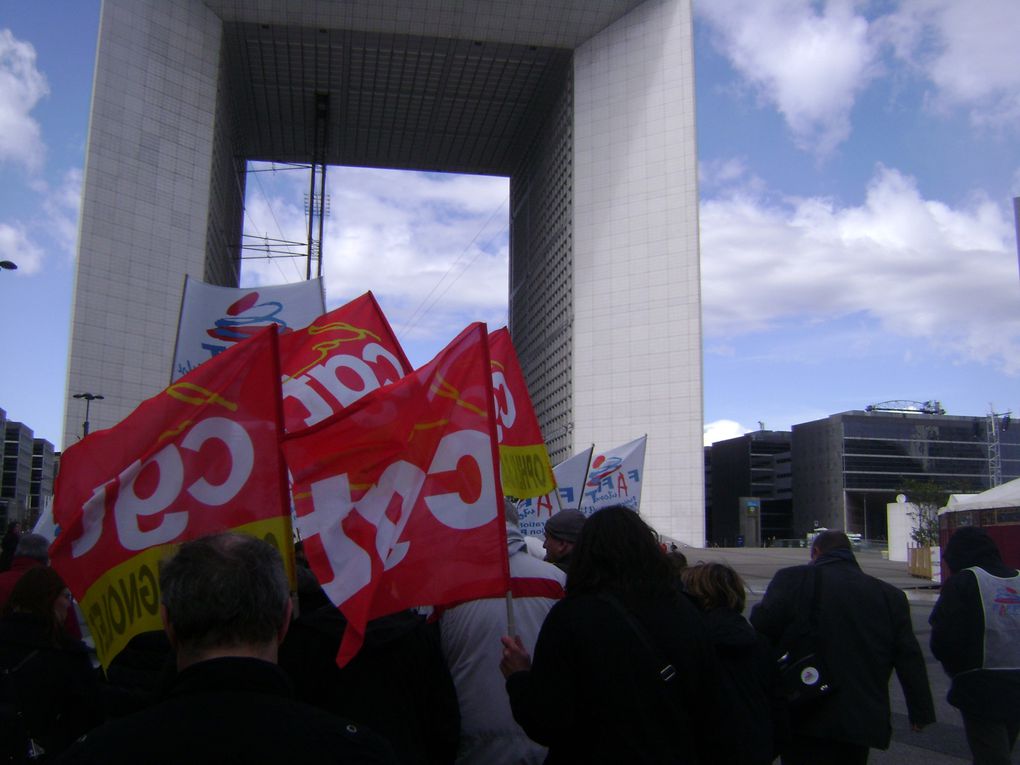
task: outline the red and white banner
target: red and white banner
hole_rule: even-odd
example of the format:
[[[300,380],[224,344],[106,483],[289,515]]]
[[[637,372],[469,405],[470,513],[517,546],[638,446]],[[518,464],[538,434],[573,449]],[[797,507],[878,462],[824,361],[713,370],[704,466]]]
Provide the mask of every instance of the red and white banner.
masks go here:
[[[106,667],[134,634],[161,628],[159,616],[158,562],[178,543],[217,531],[236,530],[273,541],[293,574],[293,547],[285,475],[279,449],[281,418],[276,329],[271,327],[220,354],[143,404],[114,428],[93,433],[63,452],[52,511],[60,532],[50,549],[51,562],[79,601],[89,625],[100,662]]]
[[[280,337],[280,346],[285,430],[294,432],[322,421],[349,406],[366,394],[401,378],[411,371],[411,366],[371,291],[358,298],[311,321],[308,326]]]
[[[583,491],[580,509],[589,518],[594,512],[609,506],[622,505],[636,511],[639,509],[643,482],[645,449],[647,436],[642,437],[597,455],[592,459]]]
[[[505,594],[508,581],[508,558],[503,518],[487,340],[484,324],[472,324],[428,364],[399,381],[368,394],[342,412],[306,430],[285,437],[283,449],[292,477],[296,525],[312,568],[330,599],[345,615],[349,623],[337,658],[342,667],[359,650],[368,621],[412,606],[444,604]]]
[[[220,287],[186,277],[182,298],[177,337],[170,379],[176,381],[206,361],[269,326],[276,326],[282,336],[311,322],[325,311],[322,280],[318,278],[289,284],[244,288]]]
[[[557,486],[556,490],[540,497],[522,500],[517,506],[522,534],[526,536],[543,537],[545,524],[551,516],[563,509],[579,509],[587,475],[593,452],[593,445],[589,448],[556,465],[553,470]]]
[[[507,495],[519,498],[539,497],[554,490],[555,482],[544,440],[508,329],[504,327],[489,334],[488,338],[492,373],[492,382],[495,398],[502,487]]]

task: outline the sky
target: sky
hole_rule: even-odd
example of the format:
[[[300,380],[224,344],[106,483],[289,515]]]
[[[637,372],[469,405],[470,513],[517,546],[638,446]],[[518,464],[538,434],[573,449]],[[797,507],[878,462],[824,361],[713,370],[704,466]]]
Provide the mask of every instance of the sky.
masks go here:
[[[939,401],[949,414],[1020,413],[1020,272],[1011,199],[1020,193],[1020,10],[1014,0],[905,0],[810,2],[806,0],[694,0],[703,321],[705,443],[764,427],[773,430],[890,400]],[[0,408],[60,447],[77,225],[99,11],[99,0],[5,0],[0,6],[0,259],[17,262],[18,271],[0,271]],[[502,178],[330,168],[327,174],[330,211],[323,244],[328,308],[373,289],[413,364],[424,363],[466,324],[480,319],[494,328],[506,323],[508,182]],[[261,237],[303,240],[306,173],[270,164],[249,175],[244,228],[252,245]],[[245,286],[300,280],[305,272],[300,260],[262,258],[251,248],[241,276]]]

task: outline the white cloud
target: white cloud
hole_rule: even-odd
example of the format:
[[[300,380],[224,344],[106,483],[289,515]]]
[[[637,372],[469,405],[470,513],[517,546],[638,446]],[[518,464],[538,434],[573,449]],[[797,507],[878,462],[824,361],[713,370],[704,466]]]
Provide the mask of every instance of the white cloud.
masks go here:
[[[761,100],[776,107],[783,116],[799,146],[825,157],[850,134],[850,114],[857,96],[876,74],[876,51],[869,38],[867,20],[856,14],[852,3],[842,0],[827,3],[819,12],[809,0],[777,0],[773,2],[754,0],[709,0],[695,5],[699,15],[711,28],[713,43],[751,85]]]
[[[506,321],[508,193],[507,179],[405,172],[395,179],[393,171],[330,167],[327,177],[331,209],[324,236],[327,303],[334,307],[370,289],[374,292],[411,357],[414,345],[421,345],[427,354],[442,346],[471,321],[487,321],[493,328]],[[308,182],[305,173],[286,173],[276,180],[296,189],[287,192],[263,178],[263,186],[273,201],[267,203],[261,193],[249,193],[248,220],[256,224],[245,229],[297,241],[307,238],[304,210],[283,201],[304,196],[295,190]],[[252,261],[246,264],[245,283],[272,283],[304,278],[303,260],[291,263]]]
[[[53,238],[64,253],[72,257],[75,253],[81,196],[82,172],[78,167],[66,172],[59,187],[47,195],[43,203],[43,208],[46,215],[46,233]]]
[[[703,201],[701,215],[702,284],[706,337],[727,337],[782,328],[783,324],[826,321],[858,314],[877,322],[878,330],[924,341],[932,348],[956,358],[990,363],[1010,374],[1020,374],[1020,281],[1013,239],[1012,214],[979,195],[958,209],[922,197],[913,179],[879,165],[869,185],[863,205],[844,208],[825,198],[792,198],[778,204],[764,203],[759,196],[738,191]]]
[[[29,274],[38,272],[41,266],[43,258],[43,251],[31,241],[23,227],[0,222],[0,260],[8,260],[17,264],[20,273]]]
[[[1020,14],[1015,0],[988,0],[966,3],[955,0],[912,0],[902,3],[897,11],[876,21],[876,34],[891,45],[895,56],[916,68],[935,88],[931,101],[938,108],[962,107],[968,110],[974,125],[1014,128],[1020,121],[1020,68],[1018,64],[1017,45],[1020,38]]]
[[[31,44],[17,40],[8,29],[0,29],[0,161],[19,163],[31,172],[36,172],[41,168],[45,153],[39,124],[30,114],[41,98],[49,94],[49,89],[45,78],[36,68],[36,52]]]
[[[721,419],[709,423],[705,423],[703,427],[703,446],[709,446],[716,442],[738,437],[749,432],[750,428],[746,428],[736,421],[725,419]]]

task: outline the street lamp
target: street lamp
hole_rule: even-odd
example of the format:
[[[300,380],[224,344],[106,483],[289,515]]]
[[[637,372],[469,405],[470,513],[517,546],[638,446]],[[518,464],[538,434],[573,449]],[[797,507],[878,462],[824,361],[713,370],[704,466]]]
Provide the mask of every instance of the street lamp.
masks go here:
[[[0,263],[0,269],[7,270],[17,270],[18,266],[14,262],[7,260],[2,260]]]
[[[87,392],[83,393],[73,394],[73,398],[78,399],[84,399],[86,402],[86,408],[85,419],[83,425],[83,437],[88,435],[89,431],[89,414],[91,402],[95,400],[103,400],[105,396],[98,394],[94,394]]]

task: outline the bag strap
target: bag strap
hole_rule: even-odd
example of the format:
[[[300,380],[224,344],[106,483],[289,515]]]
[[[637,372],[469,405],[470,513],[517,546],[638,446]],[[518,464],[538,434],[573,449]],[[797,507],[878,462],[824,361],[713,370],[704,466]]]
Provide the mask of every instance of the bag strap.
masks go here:
[[[612,606],[628,625],[636,636],[648,655],[656,666],[662,666],[658,671],[658,678],[664,683],[669,683],[675,679],[677,673],[673,665],[669,662],[663,663],[661,657],[644,628],[612,593],[602,592],[597,597]]]
[[[19,670],[36,656],[39,654],[39,649],[34,649],[13,667],[2,669],[2,674],[8,676],[16,674]]]

